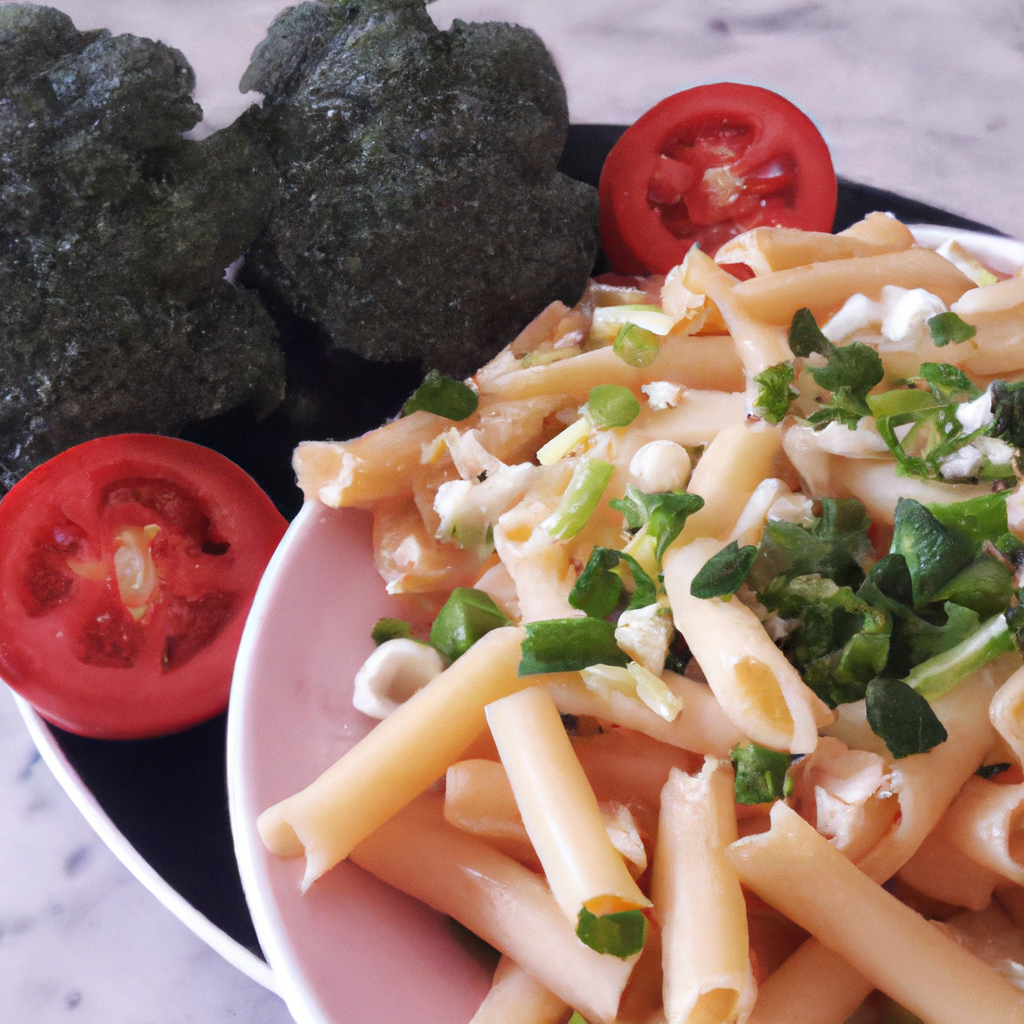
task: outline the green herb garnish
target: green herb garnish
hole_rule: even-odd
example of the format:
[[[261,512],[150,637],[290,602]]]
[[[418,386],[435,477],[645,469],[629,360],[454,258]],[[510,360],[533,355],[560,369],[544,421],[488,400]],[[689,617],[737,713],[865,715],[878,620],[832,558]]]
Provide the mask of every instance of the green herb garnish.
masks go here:
[[[752,378],[758,389],[753,405],[753,414],[766,421],[773,424],[781,422],[787,414],[793,399],[799,396],[799,391],[794,387],[795,371],[792,363],[787,361],[769,367]]]
[[[604,618],[618,607],[624,586],[621,576],[614,571],[622,562],[626,562],[633,578],[634,590],[628,608],[633,609],[653,604],[657,599],[657,589],[655,583],[632,556],[616,549],[595,546],[585,567],[570,592],[568,600],[572,607],[585,611],[589,617]]]
[[[473,588],[460,587],[455,589],[442,607],[432,625],[430,633],[430,644],[450,661],[456,660],[483,636],[495,628],[508,625],[509,621],[499,609],[488,594]]]
[[[642,910],[632,910],[597,916],[583,907],[579,915],[576,933],[582,942],[599,953],[611,955],[624,960],[642,950],[646,941],[647,922]]]
[[[627,427],[639,414],[642,406],[629,389],[618,385],[607,384],[594,387],[590,391],[585,415],[593,425],[601,429]]]
[[[464,420],[477,411],[479,398],[476,392],[462,381],[443,376],[437,370],[431,370],[403,407],[402,414],[407,415],[420,410],[432,413],[454,421]]]
[[[577,535],[589,520],[614,472],[614,466],[597,458],[585,456],[578,462],[568,485],[556,509],[542,525],[555,540],[567,540]]]
[[[787,774],[792,762],[790,754],[773,750],[752,743],[745,746],[736,746],[730,754],[735,771],[735,797],[738,804],[757,804],[776,801],[788,794],[788,783]]]
[[[733,595],[745,581],[758,554],[758,547],[749,545],[740,548],[737,541],[733,541],[709,559],[698,572],[691,583],[690,592],[692,596],[703,599]]]
[[[613,343],[613,352],[627,364],[635,368],[646,368],[652,365],[656,359],[660,350],[660,346],[657,335],[632,323],[626,323],[620,329]]]
[[[1000,762],[981,766],[973,773],[984,779],[990,779],[999,775],[1011,769],[1012,765],[1008,762]]]
[[[897,759],[927,751],[946,740],[948,734],[926,699],[903,681],[878,677],[868,685],[866,695],[866,712],[868,722],[875,734],[882,738],[893,755]]]
[[[531,675],[580,670],[596,664],[603,664],[625,667],[630,659],[615,641],[615,626],[604,619],[588,617],[542,620],[525,624],[526,635],[521,645],[521,660],[518,670],[519,677]]]
[[[378,620],[371,632],[371,638],[376,647],[390,640],[395,639],[412,638],[411,627],[407,621],[401,619],[389,617],[385,617]]]
[[[700,496],[684,492],[663,492],[648,494],[628,483],[624,498],[610,500],[609,505],[624,515],[630,528],[635,531],[646,525],[648,534],[656,539],[655,555],[660,560],[667,548],[682,530],[688,517],[704,506],[704,500]]]
[[[954,312],[949,311],[931,316],[926,322],[934,344],[938,347],[943,347],[951,343],[959,344],[971,339],[977,334],[977,328],[965,322]]]

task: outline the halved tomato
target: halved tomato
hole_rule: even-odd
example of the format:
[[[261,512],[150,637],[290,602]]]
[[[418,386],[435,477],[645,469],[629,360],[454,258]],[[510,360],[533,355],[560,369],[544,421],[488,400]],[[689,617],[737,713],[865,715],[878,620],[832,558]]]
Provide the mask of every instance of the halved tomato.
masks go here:
[[[669,97],[640,117],[623,135],[605,160],[599,184],[601,241],[612,268],[621,274],[666,273],[680,262],[695,242],[711,256],[731,237],[763,224],[830,232],[837,204],[837,183],[827,144],[808,117],[790,102],[767,89],[732,83],[720,83],[687,90]]]
[[[150,435],[117,435],[94,440],[67,450],[28,474],[0,502],[0,675],[48,721],[82,735],[116,739],[145,737],[180,731],[226,709],[236,650],[257,583],[288,523],[245,471],[214,451],[179,439]]]

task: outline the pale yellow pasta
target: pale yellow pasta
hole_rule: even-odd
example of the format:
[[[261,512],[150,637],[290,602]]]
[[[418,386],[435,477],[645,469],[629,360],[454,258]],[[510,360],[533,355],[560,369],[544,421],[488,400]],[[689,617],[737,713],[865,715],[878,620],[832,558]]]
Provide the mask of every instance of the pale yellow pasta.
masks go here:
[[[511,957],[540,984],[596,1024],[612,1024],[636,957],[623,960],[597,953],[580,942],[542,879],[515,861],[442,821],[441,798],[428,795],[409,805],[352,850],[351,860],[377,877],[459,921],[504,954]]]
[[[780,479],[769,477],[762,481],[751,495],[728,537],[728,541],[735,541],[741,546],[751,545],[756,546],[760,543],[771,507],[778,498],[791,492],[789,486]]]
[[[880,212],[871,212],[858,222],[838,233],[839,237],[852,238],[893,249],[908,248],[916,243],[913,233],[901,222],[889,214]]]
[[[563,1024],[572,1011],[565,1002],[551,993],[510,958],[503,955],[500,959],[494,975],[491,988],[469,1024]]]
[[[758,277],[736,284],[732,291],[733,298],[749,316],[770,324],[788,326],[797,310],[808,307],[819,324],[840,308],[849,296],[860,293],[877,300],[883,286],[894,285],[908,289],[921,288],[939,297],[948,305],[959,299],[974,284],[951,263],[931,250],[915,247],[897,252],[819,263]]]
[[[737,745],[746,741],[745,734],[728,718],[708,686],[670,672],[665,672],[662,677],[671,691],[683,700],[683,711],[670,723],[637,699],[632,699],[619,692],[600,694],[587,690],[578,673],[551,676],[547,687],[561,713],[593,716],[636,731],[665,743],[698,753],[724,757]]]
[[[697,537],[724,537],[730,533],[755,489],[766,478],[775,475],[774,469],[781,452],[781,431],[759,421],[756,425],[741,424],[723,429],[708,446],[693,472],[688,490],[704,499],[704,507],[688,517],[676,545],[682,545]]]
[[[673,768],[663,790],[651,894],[662,933],[665,1017],[668,1024],[729,1024],[749,1014],[749,1006],[741,1006],[741,998],[748,989],[749,949],[745,902],[736,873],[724,851],[736,837],[732,768],[728,763],[709,758],[699,775],[691,776]]]
[[[1024,762],[1024,668],[1020,668],[1012,674],[998,690],[990,703],[989,716],[993,726],[1015,755],[1018,763]]]
[[[759,227],[738,236],[719,248],[715,256],[715,262],[721,264],[742,263],[751,268],[757,276],[823,261],[846,259],[857,256],[876,255],[881,252],[907,249],[913,242],[913,236],[904,228],[904,235],[883,241],[872,241],[849,234],[834,234],[781,227]]]
[[[685,389],[678,406],[657,410],[644,410],[632,425],[631,431],[648,438],[667,439],[685,447],[693,447],[708,444],[723,430],[743,423],[746,417],[745,395],[741,392],[725,392],[710,390]]]
[[[650,906],[650,900],[640,891],[608,837],[599,806],[565,732],[559,713],[544,687],[530,687],[489,704],[485,713],[523,822],[555,898],[567,919],[575,925],[583,908],[597,915]]]
[[[864,874],[784,803],[778,802],[772,807],[770,832],[738,840],[728,851],[743,883],[846,960],[869,981],[930,1024],[1019,1024],[1024,1021],[1024,994]]]
[[[811,937],[805,941],[782,965],[759,986],[757,1000],[747,1024],[844,1024],[875,987],[840,956]]]
[[[1006,785],[976,777],[967,780],[947,812],[949,834],[953,843],[973,861],[1018,885],[1024,885],[1024,785]]]
[[[609,346],[544,365],[519,368],[513,356],[498,357],[474,377],[481,395],[508,400],[520,400],[541,395],[564,394],[579,402],[586,401],[592,387],[614,380],[638,393],[641,385],[667,378],[688,387],[725,391],[738,391],[744,387],[743,368],[728,337],[706,336],[702,337],[669,335],[661,343],[657,358],[650,366],[639,368],[628,366]]]
[[[262,812],[257,823],[262,839],[271,851],[283,856],[306,855],[303,889],[349,854],[351,849],[437,780],[485,727],[484,707],[493,701],[538,682],[537,677],[519,677],[516,671],[524,631],[516,627],[504,627],[491,631],[445,671],[411,697],[308,787]]]
[[[699,569],[722,548],[722,543],[701,538],[686,546],[672,548],[666,555],[664,566],[665,584],[677,629],[682,633],[725,713],[738,728],[761,746],[807,754],[817,745],[818,727],[832,721],[832,713],[804,683],[797,671],[774,643],[753,611],[739,600],[704,599],[691,596],[690,586]]]

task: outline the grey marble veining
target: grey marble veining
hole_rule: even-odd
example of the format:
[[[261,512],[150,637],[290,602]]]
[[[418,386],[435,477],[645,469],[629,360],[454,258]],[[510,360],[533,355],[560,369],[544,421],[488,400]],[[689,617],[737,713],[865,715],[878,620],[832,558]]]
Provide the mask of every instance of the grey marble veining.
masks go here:
[[[690,85],[721,80],[745,81],[778,90],[807,111],[826,134],[840,175],[934,203],[1024,238],[1024,5],[1014,0],[865,0],[834,2],[779,0],[439,0],[430,9],[443,28],[453,19],[517,21],[537,29],[555,55],[567,87],[572,118],[578,122],[628,123],[662,97]],[[12,702],[0,693],[0,1024],[229,1024],[282,1024],[289,1019],[282,1003],[220,959],[135,881],[94,835],[37,756]],[[182,49],[197,69],[199,98],[207,112],[206,131],[225,124],[247,103],[235,86],[251,52],[280,3],[259,0],[57,0],[81,28],[106,27],[164,39]]]

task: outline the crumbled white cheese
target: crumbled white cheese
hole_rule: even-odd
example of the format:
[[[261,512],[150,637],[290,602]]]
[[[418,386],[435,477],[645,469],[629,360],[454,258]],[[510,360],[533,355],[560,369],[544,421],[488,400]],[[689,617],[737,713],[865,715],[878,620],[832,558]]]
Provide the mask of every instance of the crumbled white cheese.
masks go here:
[[[846,426],[834,421],[829,423],[823,428],[814,432],[813,439],[824,452],[849,458],[869,458],[888,457],[889,449],[884,440],[878,433],[871,418],[863,416],[852,430]]]
[[[931,337],[926,320],[947,310],[945,303],[938,297],[921,288],[906,290],[890,284],[882,288],[881,300],[885,313],[881,326],[881,333],[890,344],[879,347],[886,349],[913,349],[923,342],[930,342]]]
[[[521,501],[540,468],[527,463],[504,466],[480,482],[461,480],[446,481],[437,489],[433,508],[440,518],[440,525],[437,532],[438,539],[449,540],[463,548],[469,548],[487,543],[489,533],[500,516]]]
[[[962,446],[940,462],[940,470],[945,480],[965,480],[976,476],[983,466],[984,460],[982,453],[973,443]]]
[[[445,660],[434,648],[407,638],[396,638],[381,644],[367,659],[357,673],[354,680],[353,703],[356,709],[371,717],[383,719],[420,689],[445,670]]]
[[[616,643],[637,662],[654,675],[660,676],[664,668],[671,642],[674,636],[674,626],[672,618],[665,606],[656,603],[636,609],[626,610],[620,615],[615,631]]]
[[[655,381],[641,386],[641,390],[647,397],[649,406],[654,412],[677,406],[684,400],[686,388],[676,383],[665,381]]]
[[[814,527],[815,519],[813,508],[813,502],[808,496],[798,493],[779,496],[768,511],[768,520],[788,522],[808,528]]]
[[[989,425],[994,421],[994,417],[991,384],[983,394],[976,399],[959,404],[956,410],[956,416],[963,427],[965,433],[971,433]]]
[[[829,341],[836,344],[857,331],[870,328],[876,328],[881,324],[884,314],[881,304],[870,299],[864,295],[859,293],[850,297],[836,314],[821,327],[822,332]]]
[[[691,459],[685,448],[674,442],[666,439],[658,439],[647,443],[637,450],[630,462],[629,471],[632,481],[640,490],[650,494],[683,489],[689,481],[692,468]]]

